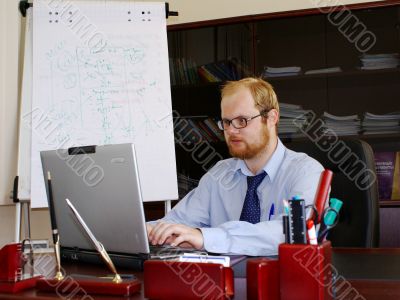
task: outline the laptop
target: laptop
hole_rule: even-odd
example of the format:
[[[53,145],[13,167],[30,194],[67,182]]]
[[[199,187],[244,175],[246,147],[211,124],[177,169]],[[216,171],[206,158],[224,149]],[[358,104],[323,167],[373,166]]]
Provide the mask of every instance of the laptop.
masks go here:
[[[68,207],[65,199],[68,198],[75,207],[95,236],[104,246],[112,259],[115,265],[141,270],[146,259],[153,258],[166,258],[179,255],[181,251],[174,248],[164,247],[151,251],[148,240],[136,156],[133,144],[118,144],[114,145],[76,147],[62,150],[44,151],[40,152],[47,195],[48,191],[47,175],[50,171],[53,196],[55,217],[59,233],[61,256],[63,260],[83,261],[96,263],[101,262],[100,258],[87,235]]]

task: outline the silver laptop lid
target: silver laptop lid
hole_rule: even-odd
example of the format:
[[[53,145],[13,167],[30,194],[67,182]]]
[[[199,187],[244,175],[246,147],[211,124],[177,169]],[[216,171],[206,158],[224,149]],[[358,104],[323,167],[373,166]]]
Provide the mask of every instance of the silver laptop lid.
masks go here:
[[[78,248],[84,250],[94,250],[90,241],[68,207],[65,199],[67,198],[71,201],[96,237],[104,246],[107,251],[128,254],[149,253],[149,246],[147,237],[141,192],[135,150],[133,144],[118,144],[112,145],[80,147],[64,150],[42,151],[41,156],[43,171],[47,179],[47,172],[51,173],[55,213],[60,239],[60,246],[65,247]],[[47,180],[45,180],[47,193]]]

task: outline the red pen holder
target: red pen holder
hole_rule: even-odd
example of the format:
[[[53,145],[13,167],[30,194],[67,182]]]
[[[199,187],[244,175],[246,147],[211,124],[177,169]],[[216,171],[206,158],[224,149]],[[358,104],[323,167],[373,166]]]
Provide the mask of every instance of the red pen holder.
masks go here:
[[[280,300],[279,289],[279,261],[276,259],[261,258],[257,259],[248,260],[246,273],[247,275],[247,300]]]
[[[279,266],[280,288],[280,300],[333,300],[330,292],[332,284],[331,246],[331,242],[327,241],[319,245],[287,244],[281,244],[279,247]]]

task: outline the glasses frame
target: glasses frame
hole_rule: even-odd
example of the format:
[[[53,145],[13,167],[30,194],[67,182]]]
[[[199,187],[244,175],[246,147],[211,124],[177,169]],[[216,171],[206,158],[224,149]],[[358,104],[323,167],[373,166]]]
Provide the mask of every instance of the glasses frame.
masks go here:
[[[261,111],[260,114],[259,114],[255,116],[246,118],[247,117],[239,116],[232,119],[226,119],[226,118],[217,121],[218,128],[223,131],[227,129],[232,125],[235,129],[242,129],[248,126],[248,122],[260,116],[265,117],[265,116],[268,111]],[[234,120],[238,120],[236,119],[241,119],[245,121],[245,125],[240,127],[235,126],[233,123]],[[226,128],[225,126],[226,124]]]

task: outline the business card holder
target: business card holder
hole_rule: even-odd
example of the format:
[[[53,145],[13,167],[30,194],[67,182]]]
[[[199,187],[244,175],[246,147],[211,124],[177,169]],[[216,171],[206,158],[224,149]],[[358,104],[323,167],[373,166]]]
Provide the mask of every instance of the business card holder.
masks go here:
[[[149,260],[144,263],[144,293],[145,297],[151,299],[202,300],[208,299],[223,300],[233,297],[234,293],[234,287],[233,270],[229,267],[225,267],[221,264],[209,263],[182,262],[174,261],[163,261]]]

